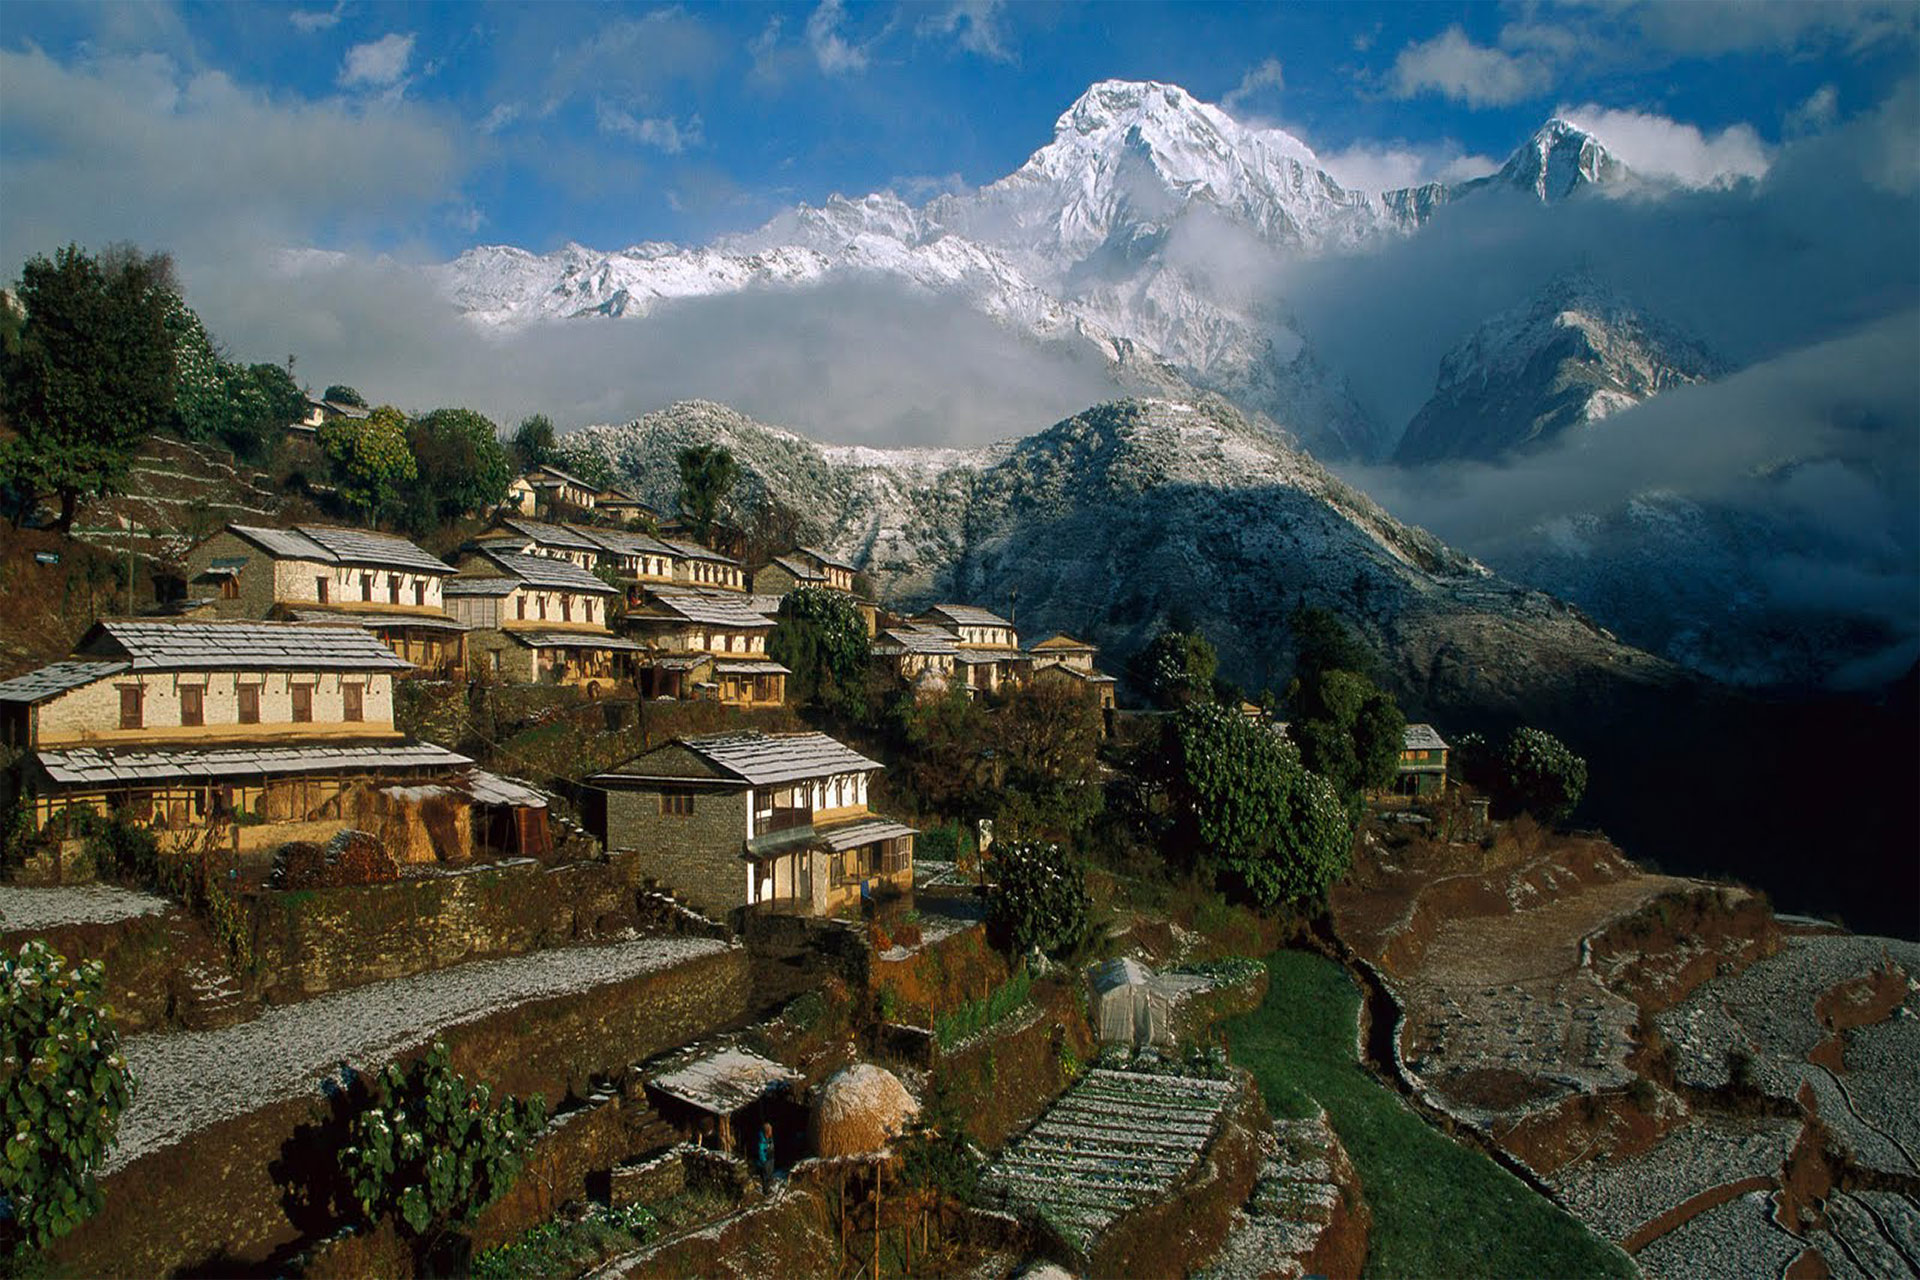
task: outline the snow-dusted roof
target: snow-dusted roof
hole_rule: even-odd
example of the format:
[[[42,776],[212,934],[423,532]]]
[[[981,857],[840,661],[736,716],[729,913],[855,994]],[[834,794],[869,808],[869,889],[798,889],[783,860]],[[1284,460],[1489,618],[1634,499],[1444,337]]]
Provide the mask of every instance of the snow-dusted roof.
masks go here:
[[[1432,725],[1424,723],[1406,725],[1403,742],[1405,750],[1443,750],[1449,748]]]
[[[301,773],[333,773],[396,769],[461,769],[472,764],[471,759],[433,744],[404,742],[387,745],[357,743],[122,751],[81,748],[37,753],[38,761],[54,781],[69,785],[108,785],[186,779],[220,781],[240,777]]]
[[[698,1054],[682,1065],[649,1079],[648,1086],[670,1097],[716,1115],[730,1115],[800,1081],[804,1077],[774,1061],[743,1049],[731,1047]]]
[[[228,530],[278,558],[308,560],[322,563],[405,569],[425,574],[450,575],[454,569],[405,538],[368,531],[316,525],[300,525],[286,529],[230,524]]]
[[[80,645],[81,653],[98,656],[126,657],[133,671],[244,669],[297,671],[408,670],[412,666],[359,627],[267,622],[150,622],[110,621],[98,623]]]
[[[547,556],[488,550],[481,554],[526,585],[549,590],[561,590],[606,595],[618,594],[616,589],[571,561]]]
[[[894,821],[883,819],[865,819],[840,826],[817,831],[818,839],[836,852],[857,847],[882,840],[917,834],[916,829]]]
[[[486,804],[531,808],[545,808],[548,803],[548,795],[527,783],[479,769],[474,769],[465,774],[464,789],[476,800]]]
[[[661,752],[681,749],[692,753],[718,771],[750,785],[772,785],[853,772],[876,770],[884,767],[825,734],[814,732],[771,734],[750,731],[683,738],[649,752],[626,765],[596,776],[604,779],[672,777],[684,778],[686,774],[651,772],[646,761]]]
[[[102,678],[128,671],[132,665],[127,662],[105,661],[61,661],[0,683],[0,702],[19,703],[36,703]]]
[[[928,609],[924,616],[935,616],[944,618],[956,625],[1012,628],[1012,623],[989,610],[975,606],[959,604],[941,604]]]
[[[602,547],[577,527],[517,517],[503,518],[500,523],[504,528],[523,536],[538,545],[588,551],[597,553]]]

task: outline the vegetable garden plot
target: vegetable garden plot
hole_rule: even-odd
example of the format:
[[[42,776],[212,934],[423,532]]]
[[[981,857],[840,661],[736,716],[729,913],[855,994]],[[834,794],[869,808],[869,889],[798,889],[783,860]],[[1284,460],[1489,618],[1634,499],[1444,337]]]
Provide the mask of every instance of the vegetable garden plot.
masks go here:
[[[1884,1193],[1853,1194],[1837,1191],[1826,1204],[1826,1234],[1814,1241],[1835,1276],[1903,1277],[1917,1275],[1912,1247],[1914,1207],[1905,1198]]]
[[[1633,1257],[1648,1280],[1688,1280],[1701,1275],[1709,1259],[1712,1274],[1730,1276],[1779,1276],[1807,1245],[1771,1223],[1771,1201],[1765,1193],[1752,1192],[1698,1215],[1671,1232],[1654,1240]]]
[[[1608,1239],[1623,1241],[1662,1214],[1713,1187],[1777,1174],[1801,1133],[1800,1120],[1774,1117],[1745,1118],[1701,1116],[1671,1133],[1649,1151],[1625,1159],[1593,1159],[1565,1169],[1551,1181],[1554,1194],[1571,1212]]]
[[[1199,1162],[1238,1086],[1233,1082],[1094,1069],[988,1169],[983,1185],[1010,1209],[1045,1218],[1080,1248],[1086,1248],[1129,1211],[1164,1197]]]

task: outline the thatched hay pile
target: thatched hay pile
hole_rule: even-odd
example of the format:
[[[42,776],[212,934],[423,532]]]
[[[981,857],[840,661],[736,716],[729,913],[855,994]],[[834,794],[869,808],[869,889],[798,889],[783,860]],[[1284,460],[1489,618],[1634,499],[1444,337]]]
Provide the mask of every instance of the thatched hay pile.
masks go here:
[[[857,1155],[879,1150],[902,1132],[919,1111],[919,1105],[894,1074],[873,1064],[858,1063],[835,1074],[818,1089],[809,1120],[810,1140],[816,1155],[827,1157]]]

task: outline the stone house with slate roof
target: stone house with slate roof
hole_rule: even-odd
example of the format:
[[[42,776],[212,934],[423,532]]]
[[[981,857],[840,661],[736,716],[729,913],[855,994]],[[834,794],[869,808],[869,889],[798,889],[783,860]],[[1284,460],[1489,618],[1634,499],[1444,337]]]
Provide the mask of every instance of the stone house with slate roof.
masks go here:
[[[957,679],[972,693],[996,691],[1006,682],[1025,678],[1031,671],[1032,659],[1019,648],[1018,636],[1011,622],[985,609],[970,605],[942,604],[926,610],[914,620],[921,630],[944,630],[954,642],[953,664]]]
[[[599,492],[598,487],[551,464],[544,464],[531,470],[510,483],[504,505],[530,517],[560,507],[569,507],[585,511],[595,508]]]
[[[852,593],[854,589],[855,567],[818,549],[806,547],[797,547],[792,550],[772,557],[766,565],[756,570],[753,575],[754,591],[782,595],[798,586],[815,586]]]
[[[445,613],[443,587],[455,570],[405,538],[370,531],[318,525],[273,528],[231,524],[188,552],[186,573],[189,590],[197,594],[197,615],[238,619],[276,619],[361,626],[422,672],[458,677],[464,667],[464,627]]]
[[[477,547],[489,550],[509,550],[566,560],[591,573],[600,562],[602,546],[587,536],[583,527],[516,517],[506,517],[496,521],[493,527],[474,541]]]
[[[700,588],[713,588],[744,593],[748,590],[745,571],[739,561],[694,542],[674,539],[662,539],[679,557],[674,567],[674,582],[679,585]]]
[[[471,854],[476,783],[526,791],[473,770],[470,759],[435,745],[409,740],[393,726],[393,678],[411,667],[362,628],[280,622],[190,622],[104,621],[82,638],[73,658],[0,684],[0,737],[24,754],[10,786],[31,798],[33,821],[40,830],[69,809],[123,813],[186,841],[214,833],[236,854],[260,853],[292,839],[326,840],[346,826],[373,831],[400,857],[461,859]]]
[[[1097,701],[1102,710],[1111,710],[1115,705],[1116,679],[1098,670],[1095,664],[1097,647],[1061,633],[1033,644],[1027,651],[1031,665],[1029,678],[1037,682],[1057,681],[1085,691]]]
[[[488,549],[469,556],[458,575],[448,581],[445,590],[450,615],[470,628],[468,637],[469,665],[475,675],[515,683],[575,684],[592,696],[607,693],[628,682],[640,645],[611,631],[607,605],[619,591],[570,560],[521,552]]]
[[[590,820],[610,848],[636,849],[647,873],[708,914],[760,911],[817,916],[856,908],[866,896],[908,892],[912,886],[913,829],[871,812],[868,802],[872,780],[883,767],[825,734],[745,732],[677,739],[590,779]]]
[[[1406,725],[1394,788],[1394,794],[1410,797],[1425,797],[1444,793],[1447,785],[1447,765],[1450,748],[1431,724],[1420,723]]]
[[[649,697],[708,698],[741,707],[780,705],[785,699],[788,670],[767,656],[767,642],[775,624],[772,619],[754,608],[752,596],[721,590],[696,590],[678,586],[650,587],[640,606],[627,612],[626,628],[645,645],[645,656],[639,660],[642,694]]]

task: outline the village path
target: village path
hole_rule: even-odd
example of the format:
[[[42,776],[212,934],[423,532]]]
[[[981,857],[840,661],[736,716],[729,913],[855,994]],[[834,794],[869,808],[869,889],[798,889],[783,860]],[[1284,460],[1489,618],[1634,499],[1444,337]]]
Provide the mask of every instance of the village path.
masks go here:
[[[210,1031],[148,1034],[129,1038],[122,1046],[136,1080],[134,1100],[121,1117],[117,1141],[102,1171],[108,1173],[210,1126],[287,1099],[320,1095],[325,1081],[337,1080],[343,1065],[361,1071],[373,1069],[449,1028],[522,1004],[618,982],[726,949],[716,940],[678,936],[637,938],[605,946],[561,948],[518,957],[476,962],[336,993],[274,1009],[251,1021]]]

